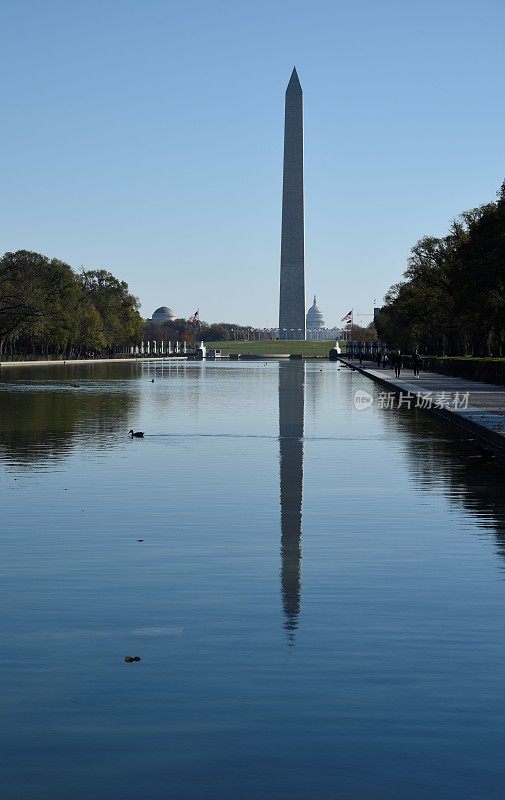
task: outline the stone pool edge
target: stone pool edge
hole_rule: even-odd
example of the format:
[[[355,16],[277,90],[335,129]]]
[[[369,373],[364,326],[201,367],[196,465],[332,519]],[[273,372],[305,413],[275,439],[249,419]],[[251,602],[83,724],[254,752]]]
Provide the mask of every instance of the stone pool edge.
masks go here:
[[[458,428],[460,432],[469,433],[478,438],[487,448],[491,448],[496,458],[505,465],[505,434],[496,432],[492,428],[485,424],[484,420],[478,421],[474,418],[479,416],[483,418],[493,416],[482,409],[475,407],[470,407],[466,409],[457,411],[449,409],[431,407],[433,408],[419,408],[411,409],[423,411],[454,427]],[[393,381],[378,375],[364,367],[353,363],[339,356],[339,361],[346,366],[362,374],[369,379],[385,387],[396,395],[403,393],[409,393],[415,397],[421,397],[424,393],[419,387],[409,382],[398,380]],[[457,380],[449,377],[446,391],[451,391],[451,381]]]

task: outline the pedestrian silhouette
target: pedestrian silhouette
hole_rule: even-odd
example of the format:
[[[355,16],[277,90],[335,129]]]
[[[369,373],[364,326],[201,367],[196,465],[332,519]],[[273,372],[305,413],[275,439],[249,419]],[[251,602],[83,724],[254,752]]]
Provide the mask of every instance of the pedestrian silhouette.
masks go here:
[[[419,378],[419,374],[420,368],[422,361],[417,349],[414,352],[412,357],[414,374],[414,378]]]
[[[397,350],[394,357],[395,377],[399,379],[400,377],[401,370],[403,366],[402,356],[400,350]]]

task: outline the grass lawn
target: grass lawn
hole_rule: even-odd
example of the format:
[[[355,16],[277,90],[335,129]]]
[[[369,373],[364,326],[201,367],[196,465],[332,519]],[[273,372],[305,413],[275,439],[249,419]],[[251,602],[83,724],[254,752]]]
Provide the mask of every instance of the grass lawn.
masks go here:
[[[318,356],[327,357],[329,351],[335,344],[335,339],[319,341],[301,340],[288,341],[266,340],[240,341],[225,341],[205,342],[206,348],[213,348],[221,350],[223,356],[233,353],[250,354],[263,354],[268,355],[297,353],[306,356]],[[341,349],[345,352],[345,345],[341,342]]]

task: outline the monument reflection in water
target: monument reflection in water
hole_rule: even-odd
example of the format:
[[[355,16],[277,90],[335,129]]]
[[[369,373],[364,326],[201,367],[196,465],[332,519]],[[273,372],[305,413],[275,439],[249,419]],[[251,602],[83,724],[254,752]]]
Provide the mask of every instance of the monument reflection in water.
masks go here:
[[[304,362],[279,363],[279,428],[280,474],[281,534],[281,581],[282,603],[285,617],[284,626],[288,633],[290,641],[293,642],[301,606],[301,543],[302,521],[303,476],[304,393],[305,366]]]

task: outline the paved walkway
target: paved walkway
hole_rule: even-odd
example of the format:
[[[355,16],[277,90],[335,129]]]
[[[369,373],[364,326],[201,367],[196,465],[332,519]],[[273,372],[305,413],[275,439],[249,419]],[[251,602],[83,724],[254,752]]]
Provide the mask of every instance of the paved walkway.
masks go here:
[[[396,397],[394,405],[421,409],[435,413],[450,422],[466,429],[480,436],[496,447],[505,449],[505,387],[429,372],[421,372],[419,378],[414,378],[413,369],[402,369],[400,380],[394,377],[394,369],[378,369],[376,363],[363,361],[361,365],[342,356],[341,361],[384,386],[384,391],[381,395],[381,403],[391,402],[388,393],[393,393]]]

